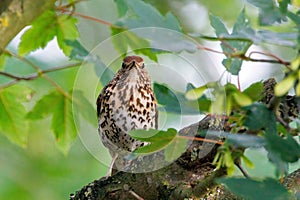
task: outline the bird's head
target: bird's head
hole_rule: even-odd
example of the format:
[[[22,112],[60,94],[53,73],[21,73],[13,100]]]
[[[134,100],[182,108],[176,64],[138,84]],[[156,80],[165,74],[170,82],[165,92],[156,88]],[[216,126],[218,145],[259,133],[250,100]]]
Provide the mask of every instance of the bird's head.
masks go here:
[[[130,70],[134,67],[137,67],[139,69],[143,69],[144,67],[144,62],[142,58],[138,56],[129,56],[125,57],[123,61],[122,68],[126,70]]]

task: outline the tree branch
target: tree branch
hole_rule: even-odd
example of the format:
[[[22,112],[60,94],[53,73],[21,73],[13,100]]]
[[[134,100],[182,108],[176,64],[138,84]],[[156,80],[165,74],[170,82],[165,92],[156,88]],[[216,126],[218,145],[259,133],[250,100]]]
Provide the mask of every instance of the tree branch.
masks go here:
[[[8,44],[25,26],[29,25],[40,15],[45,11],[54,7],[55,0],[4,0],[6,1],[1,1],[0,6],[0,45],[0,53],[1,55]]]

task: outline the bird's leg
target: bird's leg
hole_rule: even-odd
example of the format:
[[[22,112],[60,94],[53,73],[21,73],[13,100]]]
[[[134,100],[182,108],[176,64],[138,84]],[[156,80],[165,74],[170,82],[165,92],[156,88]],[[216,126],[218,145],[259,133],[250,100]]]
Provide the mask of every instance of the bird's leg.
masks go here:
[[[110,164],[109,169],[105,178],[106,178],[106,179],[112,175],[112,171],[114,163],[118,156],[118,152],[117,154],[116,152],[112,158],[112,160]]]

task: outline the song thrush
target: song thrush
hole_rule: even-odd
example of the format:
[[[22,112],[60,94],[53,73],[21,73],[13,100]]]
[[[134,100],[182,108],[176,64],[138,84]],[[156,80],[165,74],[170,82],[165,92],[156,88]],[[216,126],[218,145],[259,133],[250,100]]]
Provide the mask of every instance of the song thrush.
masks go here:
[[[110,166],[109,171],[107,176],[111,175],[112,168],[117,157],[120,156],[124,157],[137,148],[145,145],[145,143],[132,138],[128,133],[130,130],[139,129],[148,129],[153,128],[157,129],[157,124],[158,116],[156,100],[154,93],[151,87],[151,83],[149,75],[145,68],[143,59],[138,56],[128,56],[124,58],[121,68],[110,82],[104,87],[97,100],[98,129],[103,145],[108,148],[113,159]]]

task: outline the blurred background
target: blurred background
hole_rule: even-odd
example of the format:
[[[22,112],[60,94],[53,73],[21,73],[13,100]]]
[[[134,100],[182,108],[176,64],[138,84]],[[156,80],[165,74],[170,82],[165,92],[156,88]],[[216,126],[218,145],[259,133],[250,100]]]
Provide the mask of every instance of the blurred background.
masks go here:
[[[50,130],[51,123],[49,117],[42,120],[31,122],[27,146],[23,148],[11,143],[7,138],[0,134],[0,199],[20,199],[24,200],[47,199],[68,199],[70,194],[81,188],[88,183],[105,175],[108,167],[99,160],[110,160],[109,155],[102,146],[96,129],[91,127],[85,131],[96,139],[86,140],[86,136],[82,135],[76,139],[69,152],[66,156],[58,150],[55,143],[55,139]],[[166,55],[158,55],[159,64],[146,60],[153,81],[167,84],[174,90],[184,91],[187,81],[199,86],[208,81],[214,81],[223,76],[224,81],[230,81],[236,84],[236,78],[224,72],[221,62],[223,57],[216,54],[205,52],[198,52],[194,54],[183,52],[176,58]],[[200,33],[206,35],[214,36],[214,32],[210,25],[209,14],[213,14],[220,17],[230,29],[241,11],[246,7],[246,13],[252,20],[253,27],[257,27],[257,9],[241,0],[224,0],[213,1],[199,0],[149,0],[144,2],[151,4],[164,14],[170,11],[177,17],[186,32],[194,34]],[[89,51],[95,51],[103,41],[109,39],[111,33],[109,27],[90,20],[79,18],[78,28],[80,32],[80,41]],[[279,79],[283,76],[281,66],[259,63],[249,63],[245,62],[240,73],[240,79],[243,89],[252,83],[273,76]],[[76,12],[114,23],[118,19],[117,10],[114,1],[98,0],[91,0],[76,4]],[[59,65],[63,65],[69,61],[58,48],[55,41],[51,41],[44,50],[38,50],[28,56],[31,60],[44,69]],[[258,177],[266,176],[275,177],[274,168],[268,161],[263,149],[247,151],[250,158],[255,164],[255,169],[249,169],[251,174]],[[74,68],[48,74],[52,78],[66,90],[72,89],[78,78],[79,68]],[[180,128],[199,120],[202,116],[187,116],[178,123],[178,116],[167,116],[161,111],[160,127],[164,129],[171,127]],[[285,60],[291,60],[297,54],[292,49],[266,45],[262,47],[254,47],[250,50],[259,50],[273,53]],[[94,95],[91,103],[95,106],[95,99],[102,86],[99,86],[95,75],[86,73],[81,76],[88,81],[81,85],[86,91],[90,90]],[[8,58],[5,66],[7,71],[22,74],[33,73],[32,69],[25,64],[12,58]],[[52,88],[49,84],[41,80],[23,83],[34,89],[33,99],[37,100]],[[16,53],[21,33],[11,42],[8,49]],[[202,45],[219,50],[219,42],[211,42],[203,41]],[[119,68],[119,61],[114,61],[110,67],[114,72]],[[106,55],[98,55],[102,58],[110,55],[111,51],[106,51]],[[298,167],[299,163],[292,165],[290,171]],[[183,58],[188,59],[190,64],[186,64]],[[0,77],[0,82],[6,81],[4,77]],[[93,147],[89,146],[89,141],[93,141]],[[29,102],[26,107],[31,108],[32,106]],[[170,71],[174,71],[174,75],[169,75]],[[177,77],[175,82],[173,76]]]

